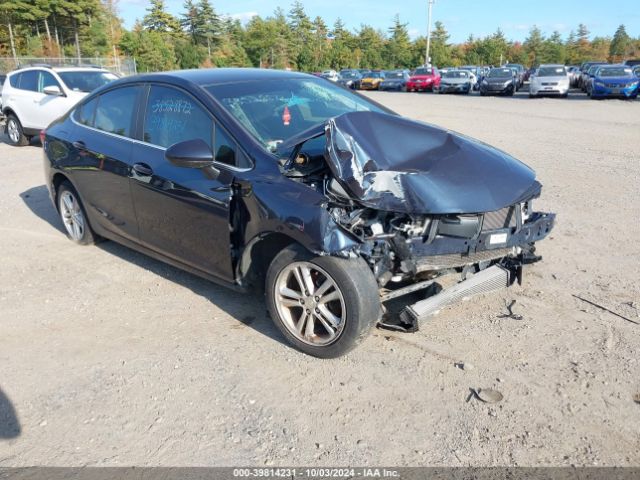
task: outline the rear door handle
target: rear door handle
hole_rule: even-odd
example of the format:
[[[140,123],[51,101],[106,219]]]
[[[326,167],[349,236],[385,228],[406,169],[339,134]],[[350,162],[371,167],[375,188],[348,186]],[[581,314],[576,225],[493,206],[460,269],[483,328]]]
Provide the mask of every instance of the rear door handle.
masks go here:
[[[86,151],[86,146],[84,142],[82,141],[74,141],[72,144],[73,147],[77,149],[82,151]]]
[[[142,176],[150,176],[154,173],[150,166],[144,163],[137,163],[133,165],[133,170],[137,173]]]

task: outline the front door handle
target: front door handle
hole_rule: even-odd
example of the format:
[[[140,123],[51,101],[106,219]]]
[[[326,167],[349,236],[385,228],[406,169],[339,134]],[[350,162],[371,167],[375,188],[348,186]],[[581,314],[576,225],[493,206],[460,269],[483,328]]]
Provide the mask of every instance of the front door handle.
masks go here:
[[[86,151],[86,146],[84,142],[82,141],[74,141],[72,144],[72,146],[78,150],[82,151]]]
[[[133,170],[137,173],[142,176],[149,176],[153,175],[153,171],[150,166],[144,163],[137,163],[133,165]]]

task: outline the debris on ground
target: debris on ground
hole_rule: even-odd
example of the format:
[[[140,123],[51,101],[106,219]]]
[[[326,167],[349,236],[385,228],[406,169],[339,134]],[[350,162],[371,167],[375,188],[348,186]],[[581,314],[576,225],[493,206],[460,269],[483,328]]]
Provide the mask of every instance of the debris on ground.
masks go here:
[[[497,390],[480,388],[476,389],[470,388],[470,392],[471,392],[466,401],[468,402],[471,398],[475,398],[485,403],[497,403],[503,400],[503,394]]]
[[[498,315],[497,319],[498,318],[511,318],[517,320],[522,320],[524,316],[517,314],[515,314],[512,309],[516,302],[515,298],[514,300],[513,299],[509,304],[505,299],[505,306],[508,312],[507,314]]]
[[[461,361],[459,362],[454,363],[454,366],[462,370],[465,370],[469,371],[474,369],[475,367],[473,364],[466,362]]]
[[[611,309],[604,306],[595,302],[582,297],[578,295],[572,294],[573,297],[598,308],[602,310],[606,311],[614,315],[627,321],[635,324],[640,325],[640,322],[635,321],[616,312]]]

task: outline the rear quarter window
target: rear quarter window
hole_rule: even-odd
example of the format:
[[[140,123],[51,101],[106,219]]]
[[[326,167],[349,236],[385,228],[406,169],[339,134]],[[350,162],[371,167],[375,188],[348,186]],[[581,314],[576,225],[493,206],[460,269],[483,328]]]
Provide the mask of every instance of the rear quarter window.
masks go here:
[[[21,77],[22,74],[16,74],[11,76],[10,75],[9,82],[10,86],[14,88],[19,88],[19,85]]]

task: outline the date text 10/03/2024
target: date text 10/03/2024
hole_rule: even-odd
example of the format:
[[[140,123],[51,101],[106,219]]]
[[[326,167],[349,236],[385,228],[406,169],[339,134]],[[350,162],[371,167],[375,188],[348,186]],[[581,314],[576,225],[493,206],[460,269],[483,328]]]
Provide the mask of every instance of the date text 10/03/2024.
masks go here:
[[[280,478],[282,477],[293,478],[297,477],[302,478],[388,478],[400,477],[398,470],[383,468],[287,468],[242,468],[233,470],[233,476],[239,478]]]

